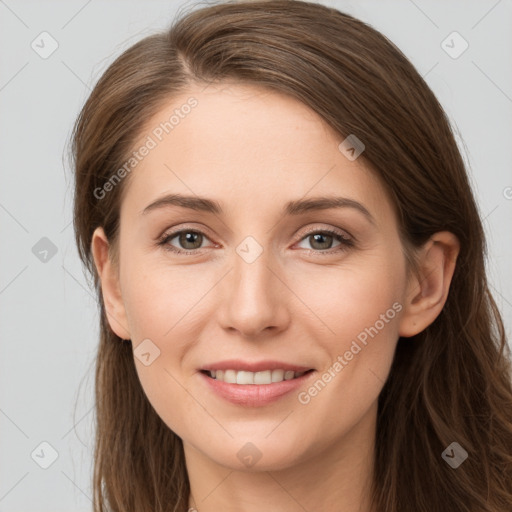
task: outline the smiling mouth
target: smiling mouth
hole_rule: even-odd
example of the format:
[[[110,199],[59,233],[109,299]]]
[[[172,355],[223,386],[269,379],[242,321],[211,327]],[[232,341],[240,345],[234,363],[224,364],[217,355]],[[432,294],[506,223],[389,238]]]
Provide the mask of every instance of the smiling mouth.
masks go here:
[[[239,371],[232,369],[226,370],[201,370],[202,373],[214,380],[232,384],[249,385],[264,385],[282,382],[283,381],[296,379],[315,370],[312,369],[305,371],[298,372],[290,370],[277,369],[254,372],[246,371]]]

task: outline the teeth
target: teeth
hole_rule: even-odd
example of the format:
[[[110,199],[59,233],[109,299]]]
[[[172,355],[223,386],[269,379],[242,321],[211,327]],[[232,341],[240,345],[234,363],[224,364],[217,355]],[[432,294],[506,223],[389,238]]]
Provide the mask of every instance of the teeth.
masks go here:
[[[236,374],[236,383],[239,384],[254,384],[254,379],[255,375],[253,372],[243,371],[238,371]]]
[[[225,370],[224,375],[224,382],[229,383],[236,383],[236,378],[237,372],[234,370]]]
[[[305,372],[286,371],[282,369],[268,370],[256,372],[230,370],[213,370],[209,371],[209,375],[214,379],[228,383],[234,383],[244,385],[265,384],[269,384],[286,380],[290,380],[302,376]]]
[[[284,370],[276,369],[277,370],[272,370],[271,374],[271,381],[274,382],[282,382],[280,381],[284,380]]]

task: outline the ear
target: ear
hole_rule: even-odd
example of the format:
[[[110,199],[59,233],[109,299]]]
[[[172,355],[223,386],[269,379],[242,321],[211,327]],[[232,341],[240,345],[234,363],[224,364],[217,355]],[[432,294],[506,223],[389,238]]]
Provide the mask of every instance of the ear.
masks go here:
[[[446,231],[434,233],[424,245],[417,256],[419,275],[411,274],[404,303],[403,313],[400,320],[399,333],[400,337],[410,337],[419,333],[432,324],[442,310],[448,296],[449,288],[455,268],[456,260],[460,250],[460,244],[457,238],[453,233]]]
[[[123,302],[119,284],[119,275],[117,267],[113,264],[109,256],[109,243],[102,227],[97,227],[92,235],[91,248],[95,264],[101,283],[101,289],[108,321],[111,328],[117,336],[122,339],[129,340],[130,336],[124,303]]]

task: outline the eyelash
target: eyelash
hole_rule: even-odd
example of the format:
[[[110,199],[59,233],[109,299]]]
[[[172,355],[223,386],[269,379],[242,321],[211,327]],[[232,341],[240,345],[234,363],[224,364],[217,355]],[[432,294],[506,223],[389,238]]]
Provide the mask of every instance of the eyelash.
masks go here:
[[[354,246],[354,242],[352,239],[348,238],[338,231],[331,229],[313,229],[313,230],[306,232],[297,243],[298,243],[315,234],[328,234],[333,236],[341,244],[336,248],[323,250],[305,249],[309,254],[313,253],[316,255],[330,255],[342,252]],[[181,233],[190,233],[199,234],[208,239],[209,239],[206,234],[199,230],[193,229],[182,229],[169,233],[165,233],[159,239],[158,246],[162,246],[164,250],[183,255],[197,255],[201,249],[189,250],[178,249],[167,243]]]

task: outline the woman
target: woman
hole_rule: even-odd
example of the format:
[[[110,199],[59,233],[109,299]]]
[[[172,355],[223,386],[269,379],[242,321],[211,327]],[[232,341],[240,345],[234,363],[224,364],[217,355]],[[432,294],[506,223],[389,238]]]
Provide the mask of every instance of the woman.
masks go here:
[[[97,428],[94,483],[94,511],[300,511],[345,512],[510,511],[512,506],[512,395],[510,357],[501,317],[488,288],[484,267],[485,245],[482,225],[459,151],[442,107],[412,65],[392,43],[368,25],[334,9],[308,2],[265,1],[221,4],[198,9],[177,20],[168,32],[147,37],[123,53],[100,78],[76,122],[73,143],[76,178],[74,223],[79,254],[94,280],[102,313],[96,376]]]

